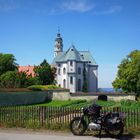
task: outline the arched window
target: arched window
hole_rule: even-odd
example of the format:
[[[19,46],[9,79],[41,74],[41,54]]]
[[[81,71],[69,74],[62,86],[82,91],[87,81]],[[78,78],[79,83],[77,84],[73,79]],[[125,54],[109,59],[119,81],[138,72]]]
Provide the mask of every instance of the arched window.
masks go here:
[[[81,79],[78,79],[78,91],[81,91]]]
[[[63,83],[63,88],[66,88],[66,80],[64,78]]]
[[[66,74],[66,68],[63,68],[63,74]]]
[[[81,74],[81,69],[82,68],[78,67],[78,74]]]
[[[74,77],[70,76],[70,84],[73,84],[73,78]]]
[[[61,75],[61,69],[59,67],[58,72],[58,74]]]
[[[73,61],[70,61],[70,66],[73,66]]]

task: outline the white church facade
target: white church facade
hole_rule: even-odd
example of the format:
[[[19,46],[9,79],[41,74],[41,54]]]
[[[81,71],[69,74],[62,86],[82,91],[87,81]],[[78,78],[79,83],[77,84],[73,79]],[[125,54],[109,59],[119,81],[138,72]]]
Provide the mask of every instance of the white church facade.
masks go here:
[[[52,64],[52,66],[55,66],[57,70],[56,71],[56,79],[57,85],[63,88],[69,89],[71,93],[80,92],[84,91],[83,90],[83,85],[87,90],[89,92],[96,92],[98,88],[98,66],[95,61],[90,52],[88,51],[78,51],[75,47],[74,45],[71,45],[69,49],[67,51],[63,51],[63,40],[60,34],[59,32],[55,40],[54,53],[54,58]]]

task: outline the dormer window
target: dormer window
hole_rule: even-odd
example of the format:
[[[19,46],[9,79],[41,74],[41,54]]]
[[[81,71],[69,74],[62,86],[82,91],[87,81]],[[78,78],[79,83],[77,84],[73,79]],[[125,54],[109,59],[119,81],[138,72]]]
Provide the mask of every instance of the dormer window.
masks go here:
[[[74,51],[72,48],[71,51]]]
[[[82,54],[81,55],[81,56],[84,60],[84,55]]]

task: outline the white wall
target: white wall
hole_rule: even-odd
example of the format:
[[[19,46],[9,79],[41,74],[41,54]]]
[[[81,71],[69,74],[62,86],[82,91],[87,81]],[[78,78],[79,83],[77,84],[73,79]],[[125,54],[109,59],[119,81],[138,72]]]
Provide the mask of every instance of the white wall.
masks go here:
[[[73,61],[73,65],[71,67],[70,62],[69,60],[66,64],[66,62],[64,63],[60,63],[60,65],[58,68],[58,64],[57,67],[57,75],[56,79],[58,87],[60,84],[64,89],[63,82],[64,78],[66,81],[66,86],[65,88],[69,89],[71,93],[72,92],[73,93],[78,91],[78,79],[81,79],[81,90],[82,92],[83,80],[83,74],[84,64],[81,62],[77,62]],[[86,65],[86,69],[87,73],[86,73],[87,75],[88,89],[89,92],[93,92],[97,91],[98,85],[98,70],[97,72],[98,67],[94,66],[90,66]],[[70,83],[70,79],[71,75],[73,78],[73,84]],[[81,69],[81,74],[78,74],[78,70],[79,66]],[[63,71],[63,67],[64,68],[66,69],[66,73],[64,75]],[[61,72],[59,76],[58,71],[58,70],[60,67]]]
[[[97,68],[99,67],[94,66],[90,66],[88,70],[88,86],[89,92],[96,92],[98,88],[98,72]]]

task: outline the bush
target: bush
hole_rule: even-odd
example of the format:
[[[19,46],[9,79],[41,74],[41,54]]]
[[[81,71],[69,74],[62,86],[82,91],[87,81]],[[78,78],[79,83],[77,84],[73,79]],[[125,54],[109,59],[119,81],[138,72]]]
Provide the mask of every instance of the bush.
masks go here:
[[[60,88],[55,85],[31,85],[33,86],[30,86],[27,88],[34,91],[38,90],[36,91],[41,90],[53,89],[57,89]]]
[[[43,87],[42,85],[31,85],[33,86],[29,86],[28,89],[30,90],[37,91],[41,91]]]

